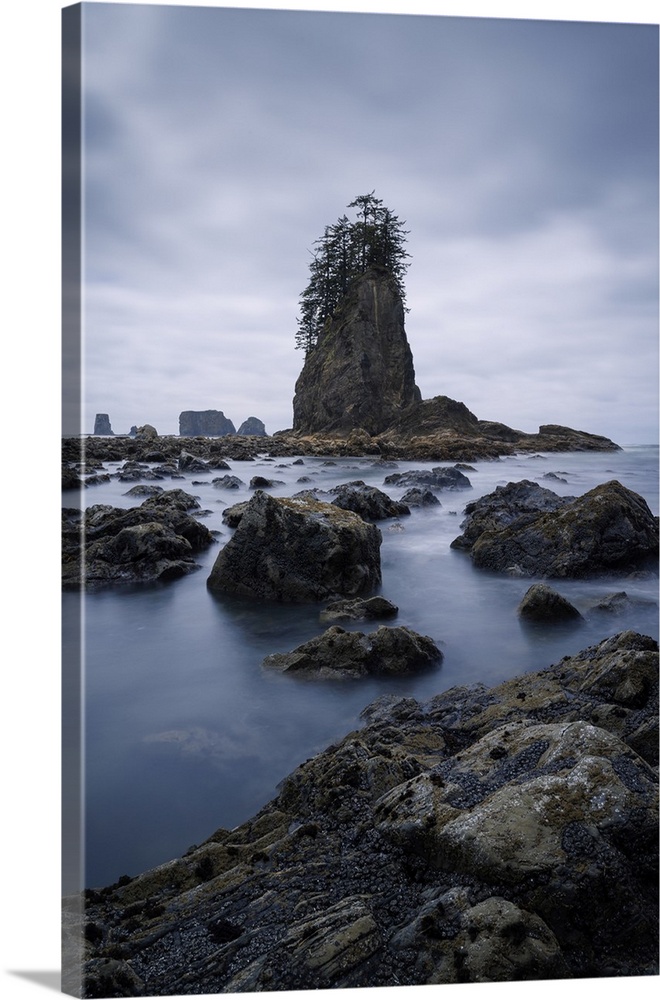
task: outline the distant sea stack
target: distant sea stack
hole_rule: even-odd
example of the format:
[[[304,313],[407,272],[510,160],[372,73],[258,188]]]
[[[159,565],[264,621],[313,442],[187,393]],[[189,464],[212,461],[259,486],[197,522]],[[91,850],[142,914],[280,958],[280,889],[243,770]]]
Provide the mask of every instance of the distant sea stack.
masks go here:
[[[109,415],[104,413],[96,414],[93,435],[113,435],[114,433],[111,427]]]
[[[296,383],[293,405],[293,430],[306,434],[334,432],[348,433],[361,428],[372,435],[381,433],[394,423],[404,410],[421,400],[421,393],[416,385],[412,354],[405,334],[403,302],[393,276],[383,267],[375,266],[356,278],[326,327],[317,344],[307,355],[303,369]]]
[[[222,411],[212,410],[205,411],[183,411],[179,417],[179,435],[187,437],[202,436],[216,437],[237,434],[233,422],[226,417]]]
[[[250,416],[241,424],[237,432],[238,435],[253,436],[266,436],[266,429],[264,423],[254,416]]]

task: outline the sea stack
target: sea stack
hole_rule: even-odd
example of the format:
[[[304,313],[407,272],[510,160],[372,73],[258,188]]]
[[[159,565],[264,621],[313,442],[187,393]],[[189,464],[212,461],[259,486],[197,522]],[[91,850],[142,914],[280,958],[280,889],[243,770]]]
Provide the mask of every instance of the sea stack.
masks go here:
[[[93,434],[96,435],[113,435],[114,433],[111,427],[109,415],[105,413],[98,413],[95,417],[94,429]]]
[[[345,297],[329,321],[317,344],[307,355],[303,369],[296,383],[293,405],[293,429],[304,434],[333,433],[345,434],[361,428],[372,435],[381,433],[394,423],[404,410],[421,400],[421,393],[416,385],[412,354],[407,339],[404,324],[404,307],[396,282],[388,269],[374,266],[355,279]]]
[[[182,411],[179,416],[179,435],[186,437],[204,436],[209,437],[232,435],[236,434],[236,430],[232,421],[224,415],[223,411],[211,410],[204,411]]]
[[[266,436],[266,429],[264,424],[258,417],[250,416],[241,424],[237,432],[239,436],[243,435],[248,436]]]

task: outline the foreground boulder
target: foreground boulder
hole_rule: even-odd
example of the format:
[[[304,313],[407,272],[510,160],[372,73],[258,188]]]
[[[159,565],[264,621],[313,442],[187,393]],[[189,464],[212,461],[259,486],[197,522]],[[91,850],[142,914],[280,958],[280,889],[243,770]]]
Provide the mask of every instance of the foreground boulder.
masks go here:
[[[282,782],[277,796],[252,819],[233,830],[220,829],[182,858],[100,890],[87,890],[82,903],[71,899],[64,921],[74,948],[84,948],[86,996],[121,996],[367,987],[568,978],[649,976],[658,974],[657,849],[657,777],[658,645],[648,637],[626,631],[536,673],[527,673],[490,689],[482,685],[452,688],[425,703],[391,694],[380,698],[363,711],[364,726],[301,765]]]
[[[336,597],[351,597],[371,593],[381,582],[380,553],[381,534],[375,526],[364,521],[356,514],[316,500],[303,498],[275,498],[258,490],[243,508],[234,534],[219,554],[207,582],[210,589],[252,598],[291,602],[314,602]]]
[[[572,947],[588,948],[594,935],[607,935],[616,920],[620,937],[632,941],[635,923],[643,923],[634,891],[654,867],[654,839],[657,834],[657,782],[653,771],[616,736],[583,720],[534,725],[525,720],[495,729],[452,759],[399,785],[377,802],[375,812],[379,832],[405,850],[419,854],[429,865],[500,887],[501,897],[513,889],[517,905],[534,914],[546,938],[564,946],[567,958]],[[522,924],[519,937],[526,941],[531,934]],[[560,947],[551,947],[550,953],[557,961]],[[646,919],[646,934],[651,930],[650,913]],[[444,959],[449,964],[452,954],[445,950]],[[631,927],[631,906],[637,910]],[[615,888],[611,881],[626,880]]]
[[[373,633],[366,635],[361,632],[348,632],[338,626],[333,626],[320,636],[305,643],[290,652],[272,654],[264,659],[263,665],[281,672],[321,679],[335,679],[376,675],[406,675],[429,667],[442,659],[442,653],[430,637],[421,635],[404,626],[394,627],[381,626]]]
[[[646,569],[657,570],[658,542],[658,522],[642,497],[613,480],[595,488],[580,497],[559,503],[552,510],[552,501],[547,501],[546,510],[526,510],[522,515],[515,508],[506,515],[498,514],[499,526],[487,517],[482,519],[479,528],[469,522],[462,538],[451,543],[455,547],[466,547],[466,539],[472,560],[476,567],[527,576],[534,575],[558,578],[578,578],[607,573],[627,573]]]
[[[200,508],[195,498],[181,490],[163,491],[151,496],[137,507],[125,509],[104,505],[95,505],[73,517],[69,511],[64,519],[62,542],[62,574],[64,589],[97,589],[105,586],[130,583],[150,583],[174,579],[199,569],[194,556],[215,542],[212,533],[188,512]]]

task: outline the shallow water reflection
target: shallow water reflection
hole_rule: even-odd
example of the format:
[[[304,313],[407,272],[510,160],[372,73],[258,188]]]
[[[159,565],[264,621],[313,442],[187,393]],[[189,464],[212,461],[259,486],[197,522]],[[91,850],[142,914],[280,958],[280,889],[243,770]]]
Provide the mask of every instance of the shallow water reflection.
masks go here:
[[[360,711],[383,692],[410,695],[423,700],[456,684],[495,683],[524,671],[538,669],[626,628],[658,636],[657,579],[560,581],[555,586],[585,617],[577,626],[529,627],[520,622],[515,609],[532,582],[475,570],[466,554],[449,547],[459,533],[464,504],[511,480],[535,479],[564,495],[577,495],[614,477],[643,495],[658,513],[657,450],[640,448],[614,454],[531,457],[473,464],[472,491],[439,495],[442,506],[417,511],[394,522],[382,522],[382,595],[399,606],[399,616],[387,624],[404,624],[433,638],[445,653],[441,666],[415,677],[315,683],[264,670],[260,664],[268,653],[288,650],[322,632],[318,605],[288,606],[231,598],[207,591],[206,580],[218,552],[231,533],[221,521],[223,507],[249,497],[248,489],[223,495],[208,483],[191,486],[191,478],[163,484],[165,488],[181,487],[200,497],[207,527],[222,531],[218,544],[199,557],[200,571],[166,585],[101,592],[84,597],[86,745],[86,885],[102,885],[175,857],[222,826],[233,827],[248,818],[274,794],[278,782],[298,764],[360,724]],[[382,485],[388,470],[363,459],[328,465],[306,457],[304,467],[279,462],[276,477],[287,481],[273,493],[288,496],[303,487],[296,480],[305,473],[323,488],[360,478],[399,499],[404,489]],[[129,506],[126,484],[115,482],[86,490],[84,502]],[[592,610],[605,595],[625,589],[632,602],[618,614]],[[232,471],[245,480],[274,465],[256,461],[247,477],[236,462]],[[64,594],[64,618],[73,621],[78,595]],[[561,472],[566,483],[542,481],[547,471]],[[380,623],[372,622],[344,626],[370,632]],[[421,467],[422,463],[400,463],[399,470]]]

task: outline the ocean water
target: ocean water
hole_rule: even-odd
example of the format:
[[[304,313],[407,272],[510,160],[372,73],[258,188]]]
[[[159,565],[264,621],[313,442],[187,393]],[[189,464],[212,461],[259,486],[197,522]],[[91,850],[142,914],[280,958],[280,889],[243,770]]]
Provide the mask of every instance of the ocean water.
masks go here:
[[[405,489],[383,484],[388,473],[451,463],[397,462],[397,470],[378,467],[369,459],[303,459],[304,465],[292,465],[294,459],[228,463],[246,485],[237,491],[222,491],[210,485],[217,472],[159,482],[165,489],[182,488],[200,498],[207,527],[223,532],[214,546],[197,557],[201,569],[185,578],[165,584],[63,595],[63,629],[71,628],[82,601],[85,816],[85,886],[105,885],[176,857],[220,827],[232,828],[250,817],[275,794],[277,785],[294,767],[360,725],[360,711],[381,694],[394,693],[424,700],[455,685],[483,682],[490,685],[523,672],[540,669],[625,628],[658,637],[658,579],[605,578],[550,582],[584,614],[579,625],[532,627],[521,624],[515,609],[534,579],[518,579],[473,569],[468,554],[449,548],[459,531],[465,504],[507,482],[532,479],[562,495],[578,496],[600,483],[616,479],[645,498],[654,514],[658,514],[658,448],[632,445],[617,453],[543,454],[472,463],[471,490],[438,493],[441,507],[412,510],[411,516],[381,522],[382,595],[399,606],[397,618],[385,624],[404,624],[434,639],[445,654],[440,666],[415,677],[317,683],[265,671],[260,663],[268,653],[287,650],[323,632],[318,605],[287,605],[241,600],[209,592],[205,583],[218,553],[232,533],[222,522],[222,509],[252,495],[247,485],[255,474],[285,481],[269,492],[283,497],[312,486],[324,489],[359,479],[399,499]],[[135,484],[114,481],[85,489],[81,503],[128,507],[141,502],[124,494]],[[603,596],[622,590],[632,599],[632,608],[617,616],[592,609]],[[376,622],[345,625],[365,632],[377,628]],[[78,498],[64,492],[63,504],[70,507]],[[115,472],[120,463],[106,463],[106,471]],[[566,482],[542,479],[551,472]]]

